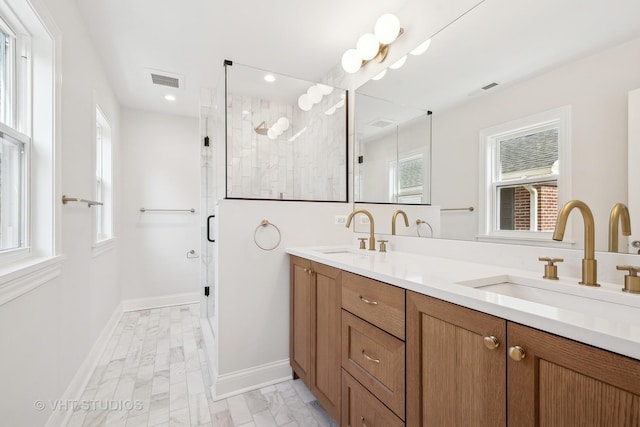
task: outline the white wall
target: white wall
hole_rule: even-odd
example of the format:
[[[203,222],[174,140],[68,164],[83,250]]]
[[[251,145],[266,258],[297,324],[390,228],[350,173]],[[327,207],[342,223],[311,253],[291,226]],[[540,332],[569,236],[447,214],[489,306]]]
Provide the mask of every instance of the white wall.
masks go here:
[[[627,95],[630,90],[640,87],[640,38],[569,64],[518,84],[506,87],[446,112],[433,112],[433,149],[432,202],[443,207],[478,206],[479,166],[479,130],[565,105],[571,105],[572,174],[571,197],[585,201],[592,208],[596,224],[596,249],[607,248],[607,227],[609,211],[616,202],[627,200]],[[474,239],[478,229],[478,212],[464,212],[442,213],[442,237],[460,239]],[[577,247],[582,247],[582,220],[573,220],[573,234]]]
[[[122,158],[121,179],[123,183],[122,194],[120,267],[123,299],[159,297],[175,294],[194,293],[199,290],[200,259],[188,259],[185,254],[193,249],[200,256],[200,135],[198,119],[127,109],[123,109],[121,121]],[[140,207],[162,209],[196,209],[196,213],[139,212]]]
[[[28,293],[0,306],[0,339],[2,347],[0,369],[0,412],[3,425],[20,426],[44,425],[50,414],[50,408],[40,412],[34,409],[34,400],[60,399],[120,301],[121,295],[116,275],[118,269],[117,248],[92,258],[92,211],[82,204],[71,204],[60,207],[61,235],[57,236],[62,242],[62,254],[66,257],[61,275]],[[61,139],[56,143],[61,146],[60,193],[55,195],[55,203],[60,203],[61,194],[91,199],[94,195],[93,145],[94,139],[94,100],[99,103],[112,126],[116,166],[119,159],[119,108],[114,95],[84,28],[73,0],[43,0],[45,4],[62,34],[61,62],[58,77],[61,101],[60,117]],[[121,181],[116,181],[116,192],[120,189]],[[120,232],[116,222],[116,236]],[[114,175],[118,177],[117,166]]]
[[[265,380],[260,366],[281,362],[280,372],[291,373],[288,361],[289,353],[289,258],[285,251],[285,247],[298,246],[331,245],[348,243],[354,234],[343,226],[334,224],[334,215],[345,215],[351,212],[352,206],[347,203],[329,203],[220,200],[218,208],[217,250],[218,254],[217,273],[218,330],[216,334],[218,341],[218,378],[216,394],[227,394],[240,387],[254,386]],[[254,242],[254,232],[263,219],[267,219],[280,229],[282,240],[276,249],[269,251],[260,250]],[[259,235],[259,244],[273,243],[270,235]],[[254,369],[247,377],[243,378],[240,370]]]

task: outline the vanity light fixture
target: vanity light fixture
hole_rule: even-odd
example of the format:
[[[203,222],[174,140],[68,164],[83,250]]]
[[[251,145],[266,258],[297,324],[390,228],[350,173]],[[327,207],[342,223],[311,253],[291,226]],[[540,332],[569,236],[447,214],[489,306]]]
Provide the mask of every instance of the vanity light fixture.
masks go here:
[[[168,94],[164,96],[164,99],[168,101],[175,101],[176,99],[174,95]]]
[[[262,121],[258,126],[254,128],[255,132],[260,135],[268,136],[268,138],[274,140],[290,127],[290,123],[288,118],[284,117],[280,117],[271,127],[267,127],[266,122]]]
[[[316,84],[308,88],[307,92],[299,96],[298,101],[298,105],[301,110],[306,111],[310,111],[314,105],[320,103],[324,96],[331,94],[333,90],[332,86],[321,84]]]
[[[404,33],[404,29],[400,25],[399,19],[394,14],[384,14],[377,19],[374,28],[374,33],[367,33],[361,36],[357,41],[356,48],[349,49],[345,51],[342,57],[341,62],[343,69],[348,73],[354,73],[371,60],[382,62],[387,56],[390,44],[394,42],[398,37]]]
[[[421,55],[426,52],[429,48],[431,43],[431,38],[429,38],[429,39],[419,45],[408,53],[412,54],[411,55],[417,56]]]

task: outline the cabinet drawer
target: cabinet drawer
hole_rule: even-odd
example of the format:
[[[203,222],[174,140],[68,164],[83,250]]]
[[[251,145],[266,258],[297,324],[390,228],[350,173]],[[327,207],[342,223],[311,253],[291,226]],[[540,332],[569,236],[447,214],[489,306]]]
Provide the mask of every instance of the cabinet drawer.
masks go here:
[[[405,336],[405,290],[397,287],[360,276],[347,272],[343,272],[342,283],[342,307],[386,331],[404,340]]]
[[[404,419],[405,413],[405,346],[404,342],[344,310],[342,310],[342,367],[370,391],[401,418]]]
[[[358,427],[362,426],[371,427],[404,427],[404,422],[378,400],[351,376],[343,370],[342,375],[342,426]]]

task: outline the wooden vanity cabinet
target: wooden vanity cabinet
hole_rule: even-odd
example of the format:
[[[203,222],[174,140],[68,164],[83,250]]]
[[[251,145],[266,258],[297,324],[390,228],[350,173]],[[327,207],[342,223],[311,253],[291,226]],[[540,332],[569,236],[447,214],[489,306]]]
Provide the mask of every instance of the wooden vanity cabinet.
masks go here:
[[[290,262],[290,359],[294,373],[300,377],[324,408],[334,420],[340,421],[341,396],[341,270],[293,256]]]
[[[459,306],[412,292],[407,292],[407,426],[469,425],[474,426],[640,426],[640,362],[629,358]]]
[[[640,361],[507,321],[508,349],[518,346],[523,349],[525,356],[520,362],[507,357],[508,426],[534,426],[640,426]]]
[[[488,426],[497,427],[506,425],[506,355],[505,351],[506,325],[502,319],[412,292],[407,292],[406,365],[407,393],[406,426]],[[498,343],[488,347],[485,343],[485,336],[488,343]]]

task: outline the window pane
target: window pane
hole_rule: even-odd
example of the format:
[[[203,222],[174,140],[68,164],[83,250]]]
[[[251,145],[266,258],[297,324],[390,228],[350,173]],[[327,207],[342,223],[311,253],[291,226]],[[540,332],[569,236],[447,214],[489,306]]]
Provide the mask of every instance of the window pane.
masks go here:
[[[12,58],[12,46],[13,42],[12,37],[0,30],[0,121],[10,126],[13,126],[11,114],[12,84],[12,76],[11,69],[13,61]]]
[[[23,184],[22,180],[23,172],[23,164],[24,148],[23,144],[6,137],[0,137],[0,250],[5,250],[18,248],[22,246],[24,223],[22,194],[23,192]]]
[[[498,210],[497,221],[499,230],[554,231],[557,215],[557,180],[522,185],[498,187]]]
[[[502,181],[513,179],[521,179],[527,177],[547,176],[558,173],[558,128],[533,133],[529,135],[499,141],[499,163],[498,180]]]

